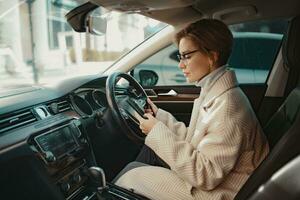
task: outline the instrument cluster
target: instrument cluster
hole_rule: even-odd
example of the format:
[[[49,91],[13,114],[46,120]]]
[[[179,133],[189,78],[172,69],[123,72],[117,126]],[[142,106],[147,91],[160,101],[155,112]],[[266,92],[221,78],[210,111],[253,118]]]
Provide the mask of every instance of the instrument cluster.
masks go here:
[[[74,108],[81,116],[90,116],[96,111],[100,109],[105,109],[108,105],[106,97],[106,93],[103,90],[99,89],[93,89],[87,88],[89,89],[80,89],[76,91],[74,95],[71,95],[71,101]]]

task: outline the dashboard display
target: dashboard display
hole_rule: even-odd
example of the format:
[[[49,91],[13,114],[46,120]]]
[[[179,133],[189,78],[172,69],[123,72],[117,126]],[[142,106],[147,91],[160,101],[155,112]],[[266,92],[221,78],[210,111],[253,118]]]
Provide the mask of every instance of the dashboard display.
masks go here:
[[[96,90],[92,92],[92,96],[94,101],[101,107],[107,107],[108,105],[106,97],[106,94],[105,93],[98,90]]]
[[[77,143],[72,133],[72,129],[68,126],[65,127],[52,132],[41,135],[36,137],[35,139],[42,151],[46,152],[50,152],[57,158],[73,150],[77,147]]]
[[[71,96],[71,101],[74,108],[81,116],[89,116],[93,114],[93,112],[92,108],[88,102],[82,97],[78,95],[73,95],[75,96]]]

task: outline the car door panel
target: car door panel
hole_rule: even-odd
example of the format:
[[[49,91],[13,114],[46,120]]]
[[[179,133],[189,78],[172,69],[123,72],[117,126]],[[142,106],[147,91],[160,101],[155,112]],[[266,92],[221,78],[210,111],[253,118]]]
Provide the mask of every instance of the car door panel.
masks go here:
[[[193,106],[194,99],[198,97],[200,93],[201,89],[200,87],[192,86],[156,86],[152,88],[149,88],[145,90],[150,99],[160,108],[165,110],[173,114],[174,117],[178,120],[184,122],[187,126],[189,123],[191,114]],[[176,93],[176,95],[166,95],[171,91],[177,92]]]
[[[146,88],[145,90],[150,99],[160,108],[172,113],[174,117],[178,120],[184,122],[187,126],[190,120],[193,104],[195,98],[199,97],[202,88],[191,85],[193,86],[155,86],[152,88]],[[241,84],[240,86],[241,88],[248,98],[252,106],[254,111],[257,112],[264,96],[267,86],[266,84]],[[173,95],[167,95],[165,94],[170,93],[170,91],[174,91]]]

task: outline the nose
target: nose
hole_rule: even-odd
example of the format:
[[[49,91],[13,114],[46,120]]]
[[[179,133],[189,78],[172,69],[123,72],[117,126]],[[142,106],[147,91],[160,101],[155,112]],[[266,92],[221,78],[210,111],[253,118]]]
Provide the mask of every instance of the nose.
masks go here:
[[[180,66],[178,67],[182,69],[186,68],[186,66],[183,61],[184,60],[180,60],[178,66]]]

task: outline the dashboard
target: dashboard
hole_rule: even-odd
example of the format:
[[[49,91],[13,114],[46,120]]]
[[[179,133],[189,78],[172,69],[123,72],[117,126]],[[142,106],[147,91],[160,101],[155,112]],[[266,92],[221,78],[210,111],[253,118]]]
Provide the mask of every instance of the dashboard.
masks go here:
[[[75,91],[75,94],[70,96],[70,98],[72,105],[77,112],[82,116],[88,116],[92,115],[96,111],[105,109],[108,107],[108,103],[106,97],[105,91],[103,89],[89,88],[82,88]]]
[[[126,140],[114,123],[108,107],[105,91],[106,76],[86,76],[67,80],[52,86],[24,88],[0,94],[0,161],[1,191],[2,197],[13,199],[69,199],[73,200],[96,199],[95,188],[89,179],[86,171],[92,166],[101,166],[106,171],[108,181],[112,179],[128,160],[134,158],[129,156],[127,161],[125,151],[119,152],[115,150],[119,148],[127,148],[130,155],[130,149],[138,150],[130,142]],[[124,159],[119,161],[118,155]]]

